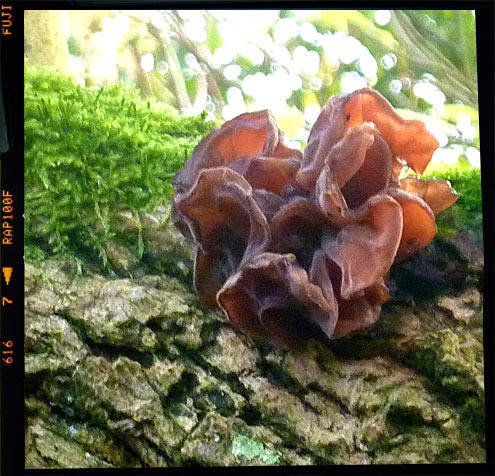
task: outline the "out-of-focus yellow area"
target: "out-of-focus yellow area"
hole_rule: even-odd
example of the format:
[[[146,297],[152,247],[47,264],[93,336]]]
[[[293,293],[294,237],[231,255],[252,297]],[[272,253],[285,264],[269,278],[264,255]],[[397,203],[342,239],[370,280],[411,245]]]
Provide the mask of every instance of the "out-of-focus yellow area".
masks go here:
[[[423,120],[441,145],[434,155],[430,167],[461,165],[480,167],[475,28],[474,13],[470,10],[258,10],[109,10],[51,11],[25,11],[25,56],[28,63],[56,69],[73,76],[82,87],[99,88],[118,82],[137,88],[141,94],[158,104],[172,106],[182,115],[204,114],[207,120],[219,119],[227,120],[247,111],[270,109],[277,118],[290,146],[303,149],[310,130],[320,111],[331,96],[365,87],[375,87],[404,117]]]

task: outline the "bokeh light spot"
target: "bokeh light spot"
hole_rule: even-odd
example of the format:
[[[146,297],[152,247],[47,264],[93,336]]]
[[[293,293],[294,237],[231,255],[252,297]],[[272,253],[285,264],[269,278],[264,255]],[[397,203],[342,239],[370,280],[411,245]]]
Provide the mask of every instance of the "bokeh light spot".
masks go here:
[[[149,72],[153,70],[154,68],[154,57],[152,53],[145,53],[141,58],[141,67],[145,72]]]
[[[367,86],[367,82],[365,78],[355,71],[350,72],[346,72],[342,74],[341,79],[341,89],[343,93],[350,93],[356,90],[363,88]]]
[[[396,65],[397,61],[397,58],[395,54],[391,53],[388,54],[384,56],[383,56],[381,60],[381,64],[384,68],[388,70],[392,68]]]
[[[387,25],[390,22],[391,18],[391,14],[390,10],[377,10],[375,14],[375,21],[378,25],[383,26]]]
[[[466,156],[468,160],[473,167],[480,168],[481,164],[480,151],[474,147],[468,147],[466,150]]]

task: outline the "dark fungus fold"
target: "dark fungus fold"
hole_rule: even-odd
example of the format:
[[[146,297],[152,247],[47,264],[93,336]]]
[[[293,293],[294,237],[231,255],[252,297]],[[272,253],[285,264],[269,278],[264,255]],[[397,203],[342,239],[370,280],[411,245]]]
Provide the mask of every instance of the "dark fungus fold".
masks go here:
[[[299,160],[302,155],[299,151],[288,148],[283,143],[283,135],[279,129],[271,112],[265,110],[252,113],[246,113],[224,123],[221,128],[215,130],[202,140],[194,150],[192,155],[186,162],[183,169],[175,176],[173,184],[177,192],[183,193],[188,190],[195,182],[200,170],[220,166],[228,166],[236,160],[243,157],[257,157],[261,156],[281,158],[293,157]]]
[[[309,135],[307,145],[303,155],[300,169],[296,177],[297,181],[302,188],[311,191],[325,163],[325,160],[330,150],[345,134],[345,120],[344,115],[345,95],[338,95],[331,98],[326,106],[322,110]]]
[[[388,290],[383,278],[379,278],[376,282],[362,290],[345,299],[341,295],[339,291],[341,289],[342,273],[336,264],[330,260],[323,250],[318,250],[315,254],[309,275],[310,281],[320,287],[327,300],[333,302],[335,307],[338,311],[338,319],[331,335],[327,333],[328,337],[335,338],[340,338],[354,331],[364,329],[375,323],[380,314],[382,304],[388,300]]]
[[[338,302],[339,310],[339,318],[335,327],[333,337],[338,338],[343,337],[354,331],[368,328],[378,320],[381,310],[381,305],[388,300],[388,289],[382,278],[373,285],[347,300],[340,299]]]
[[[403,231],[403,219],[401,205],[391,197],[383,193],[374,196],[358,209],[349,212],[347,224],[335,235],[327,235],[322,243],[322,249],[328,259],[337,265],[340,271],[341,279],[339,294],[342,298],[346,299],[370,286],[388,272],[395,259]]]
[[[346,200],[347,204],[350,208],[355,208],[360,206],[370,198],[384,189],[390,182],[393,170],[392,165],[392,155],[388,145],[379,133],[375,130],[373,134],[373,142],[367,150],[361,167],[342,188],[342,193]]]
[[[195,266],[195,286],[205,302],[211,307],[215,306],[216,301],[214,296],[227,277],[233,273],[241,263],[264,251],[270,240],[270,230],[265,217],[252,195],[252,189],[245,179],[234,171],[224,166],[201,170],[194,186],[186,193],[174,196],[174,208],[179,212],[176,216],[176,221],[183,219],[199,249]]]
[[[291,253],[295,255],[299,263],[304,269],[308,270],[312,262],[315,251],[321,248],[321,240],[325,234],[334,233],[339,232],[312,201],[308,199],[297,197],[282,207],[272,219],[270,224],[272,236],[272,240],[270,246],[270,250],[279,253]]]
[[[393,157],[387,144],[379,134],[368,124],[355,128],[333,147],[328,156],[325,164],[315,185],[315,198],[323,212],[338,219],[348,208],[356,208],[365,203],[368,199],[382,191],[390,184],[397,184],[398,180],[395,176]]]
[[[295,177],[300,165],[300,160],[296,158],[258,157],[243,157],[231,163],[230,167],[244,177],[254,189],[263,189],[281,196],[284,195],[285,190],[296,185]]]
[[[287,202],[285,199],[274,193],[263,189],[253,189],[253,197],[257,203],[269,223],[277,213]]]
[[[367,88],[333,97],[322,111],[310,134],[304,155],[284,145],[282,134],[269,111],[241,114],[202,140],[174,180],[173,220],[182,233],[195,241],[197,248],[194,273],[195,286],[204,305],[222,308],[232,324],[254,338],[271,341],[279,345],[291,345],[322,332],[330,338],[337,338],[368,327],[376,322],[389,295],[386,281],[393,263],[428,245],[436,234],[435,215],[453,204],[458,196],[447,181],[399,177],[406,165],[422,174],[438,144],[422,122],[402,119],[385,99],[376,92]]]
[[[307,272],[298,265],[294,256],[289,254],[283,255],[272,253],[264,253],[257,256],[240,268],[238,272],[229,278],[217,295],[218,301],[232,324],[256,339],[272,341],[281,345],[296,344],[306,337],[313,337],[321,330],[331,337],[337,318],[337,311],[335,302],[326,299],[320,288],[309,281]]]
[[[321,212],[329,218],[329,220],[337,226],[342,226],[349,222],[353,218],[349,219],[349,210],[347,203],[339,186],[335,174],[329,165],[325,165],[320,174],[318,180],[315,185],[314,198]]]

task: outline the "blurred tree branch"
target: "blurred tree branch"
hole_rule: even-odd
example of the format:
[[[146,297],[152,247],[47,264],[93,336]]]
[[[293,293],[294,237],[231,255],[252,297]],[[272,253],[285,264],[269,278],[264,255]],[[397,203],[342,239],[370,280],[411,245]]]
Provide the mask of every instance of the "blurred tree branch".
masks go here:
[[[201,71],[198,71],[196,82],[196,95],[192,104],[187,90],[181,66],[173,42],[169,39],[169,35],[150,20],[148,21],[124,11],[121,12],[136,22],[145,26],[149,34],[156,41],[158,54],[164,58],[168,65],[177,102],[178,107],[183,114],[199,113],[203,109],[208,92],[210,94],[217,110],[221,110],[223,103],[221,92],[218,83],[223,83],[223,74],[212,65],[211,55],[203,45],[198,45],[186,36],[180,18],[175,11],[159,11],[171,31],[177,35],[178,43],[182,45],[194,55],[200,65]]]
[[[186,87],[184,78],[175,49],[171,42],[155,25],[148,21],[146,24],[147,29],[150,34],[156,41],[158,45],[158,51],[166,60],[169,66],[169,71],[172,77],[172,80],[179,104],[179,107],[182,113],[187,114],[192,110],[192,106]]]
[[[174,10],[170,12],[161,10],[160,12],[170,27],[172,31],[176,33],[180,41],[196,58],[201,65],[206,68],[207,84],[208,91],[212,97],[214,104],[218,109],[223,106],[223,102],[221,92],[219,86],[224,80],[222,72],[215,68],[212,61],[211,54],[205,46],[196,43],[189,38],[184,31],[181,20],[176,11]]]
[[[134,21],[145,26],[148,32],[157,42],[159,54],[164,57],[168,65],[173,85],[178,108],[182,113],[186,113],[192,109],[192,106],[186,89],[184,80],[178,59],[172,46],[159,29],[150,22],[124,11],[120,11]],[[133,53],[140,69],[139,55],[134,44]],[[148,92],[144,89],[145,94]]]
[[[402,51],[411,61],[412,67],[432,73],[435,77],[440,88],[445,94],[451,102],[459,101],[472,107],[478,108],[478,101],[477,86],[476,82],[462,74],[451,61],[450,61],[429,41],[422,36],[414,26],[407,14],[401,11],[395,10],[391,12],[391,20],[390,24],[398,38]]]

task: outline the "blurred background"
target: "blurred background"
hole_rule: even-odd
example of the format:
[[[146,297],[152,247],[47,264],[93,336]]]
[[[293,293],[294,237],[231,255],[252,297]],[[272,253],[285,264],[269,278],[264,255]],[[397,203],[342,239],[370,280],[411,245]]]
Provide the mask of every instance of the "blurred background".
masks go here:
[[[375,88],[390,101],[403,117],[423,120],[442,146],[435,152],[429,171],[444,167],[465,169],[480,166],[475,29],[474,10],[425,10],[403,11],[377,10],[259,10],[158,10],[42,11],[25,11],[25,55],[29,65],[53,67],[72,77],[84,88],[97,89],[117,82],[138,88],[141,97],[175,108],[183,117],[203,114],[206,120],[228,120],[246,111],[270,109],[275,115],[290,147],[304,149],[309,132],[321,109],[332,95],[369,86]]]

